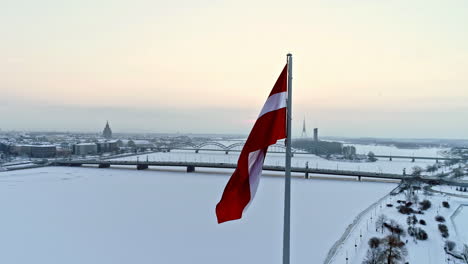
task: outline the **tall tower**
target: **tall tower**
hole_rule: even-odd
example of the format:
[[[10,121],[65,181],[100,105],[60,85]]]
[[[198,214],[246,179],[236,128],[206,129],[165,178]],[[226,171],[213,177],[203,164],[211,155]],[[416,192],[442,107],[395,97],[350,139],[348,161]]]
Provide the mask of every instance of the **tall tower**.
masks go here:
[[[102,136],[107,139],[111,139],[112,137],[112,131],[109,125],[108,120],[107,122],[105,128],[104,128]]]
[[[305,120],[305,116],[303,122],[303,127],[301,135],[302,138],[307,138],[307,134]]]
[[[318,128],[314,128],[313,132],[314,130],[314,141],[317,142],[318,142]]]

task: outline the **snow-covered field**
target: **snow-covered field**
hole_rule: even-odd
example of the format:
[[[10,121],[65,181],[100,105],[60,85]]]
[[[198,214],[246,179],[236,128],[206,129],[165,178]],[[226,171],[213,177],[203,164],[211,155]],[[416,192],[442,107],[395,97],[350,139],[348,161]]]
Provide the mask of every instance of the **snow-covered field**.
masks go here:
[[[400,239],[405,242],[408,253],[405,260],[409,263],[418,263],[437,264],[446,263],[447,259],[451,259],[449,263],[463,263],[444,253],[445,240],[449,240],[457,242],[457,250],[463,250],[463,243],[467,243],[467,231],[468,215],[467,210],[462,211],[454,218],[454,222],[450,221],[451,217],[459,206],[468,202],[468,198],[456,197],[451,197],[444,194],[432,193],[425,194],[423,191],[418,192],[420,202],[425,199],[432,201],[432,206],[422,214],[415,214],[418,220],[424,219],[428,225],[423,225],[417,224],[416,227],[421,227],[428,233],[428,239],[424,241],[416,240],[407,234]],[[407,230],[407,215],[399,213],[396,207],[398,206],[397,200],[405,200],[405,194],[400,194],[396,196],[388,196],[376,205],[373,210],[369,210],[355,226],[348,238],[342,245],[336,256],[331,263],[344,263],[347,256],[349,259],[348,264],[361,264],[365,258],[367,250],[369,249],[368,242],[371,237],[375,237],[382,238],[391,233],[376,226],[376,220],[380,215],[384,215],[389,219],[395,220]],[[446,239],[442,237],[438,229],[439,222],[435,221],[437,214],[445,217],[449,232],[449,238]],[[446,208],[441,205],[443,201],[449,202],[451,208]],[[392,204],[394,207],[387,207],[386,204]],[[458,237],[456,230],[463,235]]]
[[[462,196],[464,196],[468,198],[468,192],[463,192],[460,187],[460,189],[454,186],[438,185],[439,186],[434,186],[431,188],[435,191],[443,192],[444,193],[456,195],[464,197]]]
[[[386,159],[380,159],[375,162],[363,162],[337,161],[329,160],[310,154],[296,154],[292,159],[292,166],[297,167],[304,167],[308,161],[309,167],[327,169],[352,170],[359,171],[378,172],[402,174],[404,168],[409,175],[415,165],[424,168],[435,163],[435,161],[427,160],[418,160],[414,161],[402,159],[394,159],[390,161]],[[117,158],[120,160],[135,160],[146,161],[147,159],[150,161],[183,161],[206,162],[211,162],[236,163],[238,158],[239,152],[230,152],[228,155],[223,152],[217,152],[201,151],[197,154],[192,151],[174,151],[168,152],[162,152],[129,157],[121,158]],[[266,156],[265,165],[284,165],[285,159],[283,154],[271,153]]]
[[[159,171],[154,170],[78,168],[64,167],[47,167],[17,171],[0,172],[0,209],[2,213],[0,229],[0,263],[88,263],[110,264],[125,263],[224,263],[282,263],[283,181],[280,177],[263,177],[254,201],[242,220],[218,225],[214,213],[214,208],[231,173],[200,172],[194,173]],[[292,263],[321,263],[329,249],[356,215],[394,188],[396,184],[346,181],[306,180],[295,178],[292,182],[292,230],[291,257]]]
[[[466,204],[460,206],[459,210],[453,218],[454,225],[456,226],[456,232],[459,237],[459,239],[465,243],[467,246],[468,244],[468,227],[467,229],[468,223],[468,199]]]
[[[397,148],[393,146],[375,145],[353,144],[343,144],[346,145],[351,145],[355,147],[357,154],[367,154],[371,151],[378,155],[383,155],[406,156],[414,156],[435,157],[440,157],[443,151],[449,150],[444,148],[423,148],[413,149]]]

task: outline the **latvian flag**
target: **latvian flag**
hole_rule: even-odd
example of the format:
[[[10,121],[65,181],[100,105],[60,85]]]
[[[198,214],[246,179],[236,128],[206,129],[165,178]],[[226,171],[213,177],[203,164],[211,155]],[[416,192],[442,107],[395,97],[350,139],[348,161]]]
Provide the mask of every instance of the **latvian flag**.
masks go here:
[[[237,167],[226,186],[221,199],[216,208],[216,212],[218,223],[239,219],[242,217],[243,212],[247,206],[253,199],[257,190],[265,157],[269,146],[275,144],[278,140],[286,138],[286,123],[287,75],[287,64],[281,73],[268,98],[262,109],[258,118],[242,150],[238,160]]]

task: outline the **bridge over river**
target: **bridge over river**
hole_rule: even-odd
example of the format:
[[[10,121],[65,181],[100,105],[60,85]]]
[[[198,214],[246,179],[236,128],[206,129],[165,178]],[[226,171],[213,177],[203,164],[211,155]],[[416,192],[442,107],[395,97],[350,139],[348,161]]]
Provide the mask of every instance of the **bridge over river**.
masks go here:
[[[186,167],[187,172],[194,172],[196,168],[211,168],[234,169],[236,168],[237,164],[227,163],[194,162],[170,161],[131,161],[109,160],[64,160],[62,161],[56,161],[51,165],[64,166],[73,166],[92,165],[96,165],[100,168],[107,168],[118,165],[123,166],[134,166],[139,170],[147,169],[151,166],[160,167]],[[395,179],[401,180],[412,177],[408,175],[382,173],[354,171],[322,169],[305,167],[292,167],[291,171],[295,173],[303,173],[305,178],[309,178],[309,174],[316,174],[355,177],[356,177],[360,180],[363,177],[372,178]],[[285,171],[284,166],[276,166],[264,165],[262,170],[269,171]]]
[[[57,160],[50,165],[61,166],[71,166],[73,167],[85,165],[96,165],[100,168],[108,168],[112,166],[134,166],[136,169],[141,170],[147,169],[150,167],[185,167],[187,172],[194,172],[196,168],[210,168],[231,169],[235,169],[237,165],[230,163],[193,162],[175,161],[133,161],[111,160]],[[292,167],[291,170],[294,173],[302,173],[306,179],[311,175],[331,175],[341,177],[355,177],[360,181],[362,177],[369,178],[389,179],[398,180],[410,180],[415,178],[411,175],[396,174],[375,172],[324,169],[307,167]],[[276,171],[281,172],[285,171],[285,167],[279,166],[264,165],[262,170],[269,171]],[[427,178],[428,181],[433,178]]]

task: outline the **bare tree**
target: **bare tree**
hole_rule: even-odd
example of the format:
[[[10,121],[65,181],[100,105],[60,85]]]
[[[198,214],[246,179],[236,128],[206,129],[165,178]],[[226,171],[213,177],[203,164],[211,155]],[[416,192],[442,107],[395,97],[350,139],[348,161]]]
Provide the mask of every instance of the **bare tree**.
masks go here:
[[[400,240],[397,236],[393,235],[389,235],[383,239],[383,254],[385,261],[386,264],[398,264],[404,261],[405,258],[407,254],[407,250],[405,246],[405,243]]]
[[[411,187],[407,189],[406,194],[406,200],[407,202],[411,202],[413,204],[417,204],[419,202],[419,198],[416,192],[413,188],[412,185]]]
[[[423,200],[420,204],[420,209],[422,210],[426,210],[430,208],[431,206],[431,202],[428,200]]]
[[[364,259],[363,264],[382,264],[384,259],[382,247],[379,245],[381,245],[381,241],[380,239],[376,237],[372,237],[368,242],[369,248],[366,254],[366,258]]]
[[[429,165],[426,167],[426,171],[430,173],[432,173],[438,170],[438,169],[437,165]]]
[[[454,178],[459,178],[464,176],[463,170],[460,166],[459,168],[454,168],[452,171]]]
[[[367,156],[368,156],[368,160],[371,162],[373,162],[377,161],[377,158],[376,158],[374,153],[371,151],[370,151]]]
[[[385,222],[387,221],[387,217],[386,216],[382,214],[383,215],[379,215],[376,221],[376,227],[377,231],[379,228],[383,234],[384,226]]]
[[[380,239],[376,237],[372,237],[368,242],[370,248],[378,248],[380,245]]]
[[[383,251],[381,247],[376,247],[378,248],[369,248],[366,254],[366,258],[364,259],[363,264],[382,264],[385,259],[384,256]]]
[[[401,225],[397,222],[391,219],[389,224],[384,224],[385,227],[389,229],[392,234],[393,235],[397,235],[399,240],[402,236],[406,236],[406,232],[404,230],[402,225]]]
[[[414,166],[412,169],[412,175],[415,176],[420,176],[423,170],[422,168],[418,166]]]
[[[414,226],[418,221],[418,220],[414,214],[412,216],[408,216],[407,219],[407,224],[410,226]]]

